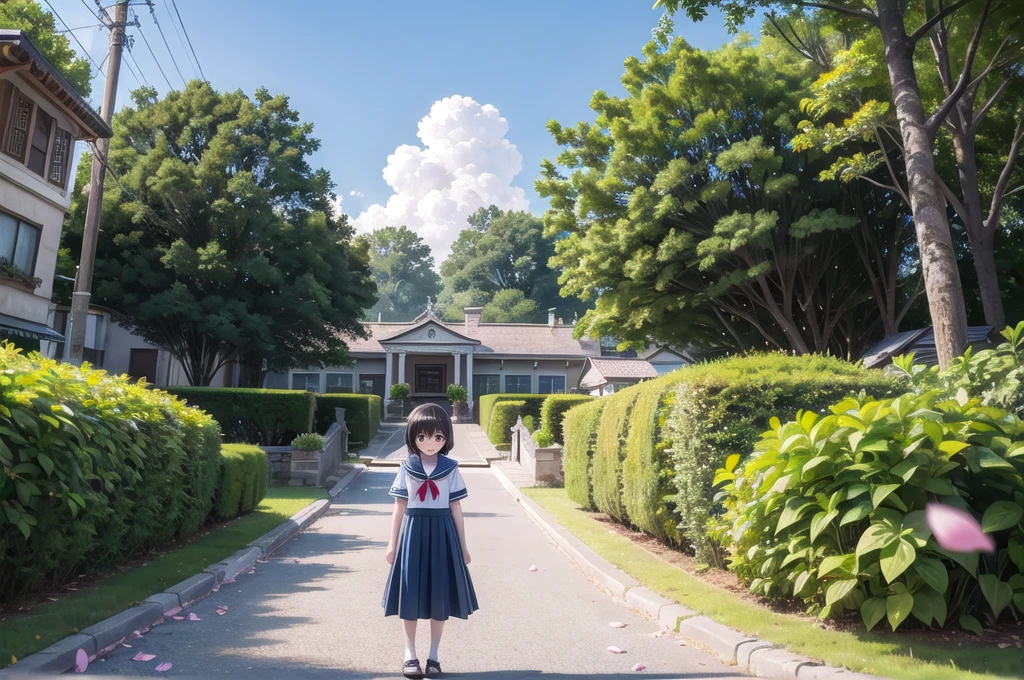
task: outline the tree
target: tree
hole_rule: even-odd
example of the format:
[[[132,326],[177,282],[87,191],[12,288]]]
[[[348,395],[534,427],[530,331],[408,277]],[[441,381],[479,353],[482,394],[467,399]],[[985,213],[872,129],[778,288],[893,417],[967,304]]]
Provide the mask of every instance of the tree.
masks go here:
[[[501,290],[517,290],[536,304],[529,316],[510,319],[519,322],[541,321],[540,315],[553,306],[566,318],[585,309],[578,299],[559,297],[558,273],[549,268],[548,263],[554,252],[554,239],[545,237],[541,220],[527,212],[503,211],[494,206],[479,209],[468,221],[469,227],[462,231],[452,247],[452,252],[440,268],[444,289],[441,298],[447,319],[459,319],[462,315],[461,301],[468,297],[485,306]],[[526,306],[517,308],[524,314]]]
[[[543,221],[548,235],[569,234],[557,242],[554,263],[562,268],[562,292],[598,300],[577,327],[577,335],[614,335],[628,341],[719,345],[726,341],[739,350],[763,345],[794,351],[858,355],[881,323],[880,305],[891,311],[912,294],[905,291],[907,249],[906,214],[851,187],[817,182],[814,170],[829,166],[829,156],[792,152],[787,143],[796,130],[791,116],[817,69],[767,38],[759,47],[742,40],[715,52],[702,52],[671,36],[671,23],[665,20],[643,51],[644,59],[628,58],[622,81],[629,96],[620,100],[598,91],[591,100],[597,121],[566,128],[552,121],[548,128],[564,149],[556,164],[546,160],[537,192],[552,199]]]
[[[425,308],[428,297],[436,301],[441,288],[440,276],[434,271],[434,260],[429,247],[416,233],[406,227],[385,227],[358,238],[357,242],[365,246],[369,255],[369,262],[379,297],[377,302],[367,313],[367,318],[374,320],[379,316],[385,321],[407,321],[415,317]]]
[[[490,302],[484,306],[481,316],[481,321],[491,323],[511,323],[518,322],[524,319],[535,319],[539,313],[536,302],[526,298],[524,293],[518,289],[506,289],[496,292]]]
[[[874,12],[858,0],[842,0],[824,4],[802,0],[658,0],[655,6],[663,5],[672,13],[682,8],[691,19],[698,20],[705,18],[709,5],[725,10],[727,24],[732,30],[759,7],[819,7],[867,22],[880,32],[885,49],[885,61],[892,88],[891,95],[902,138],[908,192],[917,234],[923,276],[933,324],[939,363],[944,367],[967,347],[967,326],[966,309],[945,206],[946,202],[938,182],[934,162],[934,140],[939,127],[962,96],[968,84],[975,50],[969,50],[964,70],[952,92],[931,116],[926,117],[914,64],[914,50],[918,43],[938,22],[973,0],[960,0],[928,16],[912,31],[907,30],[901,0],[876,0]],[[982,20],[976,35],[981,34]]]
[[[68,36],[57,32],[54,15],[44,11],[39,3],[34,0],[0,0],[0,27],[23,31],[42,54],[68,81],[81,96],[88,97],[91,93],[91,69],[87,58],[77,56],[70,43]]]
[[[359,318],[374,301],[366,254],[352,245],[352,231],[345,218],[331,215],[331,179],[325,170],[312,170],[306,160],[320,145],[283,95],[273,96],[261,88],[252,99],[240,92],[221,93],[195,80],[182,92],[171,92],[161,101],[151,88],[134,91],[134,103],[114,116],[96,267],[95,300],[124,314],[131,329],[156,345],[167,348],[182,364],[191,384],[207,385],[221,367],[232,361],[244,365],[247,384],[258,384],[265,372],[306,366],[343,365],[349,361],[343,336],[365,336]],[[86,206],[80,176],[68,223],[80,235]]]

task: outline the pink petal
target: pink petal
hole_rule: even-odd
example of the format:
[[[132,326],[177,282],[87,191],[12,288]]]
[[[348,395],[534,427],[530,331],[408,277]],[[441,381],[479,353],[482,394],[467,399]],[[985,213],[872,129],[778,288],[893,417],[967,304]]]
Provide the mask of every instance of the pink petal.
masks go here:
[[[614,654],[619,654],[623,653],[623,651],[617,647],[613,646],[608,646],[608,651]]]
[[[638,663],[632,667],[633,672],[634,671],[642,671],[646,669],[646,665],[642,663]]]
[[[86,653],[83,649],[77,649],[74,671],[76,673],[83,673],[87,670],[89,663],[88,655]]]
[[[177,621],[181,621],[185,620],[185,617],[179,616],[173,616],[172,619]]]
[[[294,562],[296,563],[300,563],[302,561],[298,558],[294,558]]]
[[[126,648],[130,648],[133,646],[125,643],[121,643],[123,644],[121,646]]]
[[[190,621],[200,621],[201,619],[194,612],[190,612],[188,617]]]
[[[537,572],[538,570],[538,569],[535,565],[531,565],[529,568],[529,571],[532,572]]]
[[[624,628],[628,625],[627,624],[620,622],[612,622],[608,624],[614,628]]]
[[[161,672],[167,671],[171,669],[172,663],[168,662],[164,662],[159,665],[155,668],[156,671]]]
[[[140,652],[135,656],[133,658],[134,661],[140,661],[144,662],[146,661],[150,661],[156,658],[157,655]]]
[[[973,516],[955,507],[936,503],[929,503],[926,507],[926,516],[927,522],[940,546],[947,550],[966,553],[978,551],[990,553],[995,553],[995,543],[992,537],[983,533],[981,526]]]

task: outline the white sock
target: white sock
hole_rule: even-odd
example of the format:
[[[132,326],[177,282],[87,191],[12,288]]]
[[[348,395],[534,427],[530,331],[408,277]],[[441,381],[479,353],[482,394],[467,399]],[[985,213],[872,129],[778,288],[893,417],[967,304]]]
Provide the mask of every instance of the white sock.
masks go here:
[[[403,629],[406,647],[405,652],[405,662],[417,658],[415,646],[417,621],[403,620]]]
[[[435,620],[431,619],[431,642],[429,659],[431,660],[438,661],[438,651],[445,623],[444,621]]]

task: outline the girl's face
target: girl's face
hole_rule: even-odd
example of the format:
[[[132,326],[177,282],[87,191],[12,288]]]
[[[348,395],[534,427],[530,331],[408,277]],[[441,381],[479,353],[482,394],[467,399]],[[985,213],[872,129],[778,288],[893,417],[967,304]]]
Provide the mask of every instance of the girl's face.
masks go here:
[[[436,432],[430,435],[422,432],[417,435],[415,440],[417,448],[421,454],[429,456],[434,456],[442,449],[445,444],[445,438],[442,433]]]

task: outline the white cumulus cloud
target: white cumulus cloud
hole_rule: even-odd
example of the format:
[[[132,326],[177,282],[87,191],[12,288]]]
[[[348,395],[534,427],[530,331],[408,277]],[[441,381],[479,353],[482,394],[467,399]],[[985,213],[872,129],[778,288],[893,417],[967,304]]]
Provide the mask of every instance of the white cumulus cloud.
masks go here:
[[[364,197],[363,193],[356,190],[352,190],[351,192],[350,190],[350,197]]]
[[[438,266],[447,256],[457,235],[467,227],[466,219],[480,208],[495,205],[502,209],[526,211],[529,205],[524,190],[511,186],[511,180],[522,170],[522,156],[507,138],[508,122],[492,104],[481,105],[471,98],[456,95],[434,103],[429,113],[418,123],[418,136],[423,146],[401,145],[388,158],[382,176],[394,191],[385,205],[373,204],[354,221],[357,231],[363,233],[387,226],[406,226],[420,235],[431,248]]]
[[[339,219],[343,214],[343,198],[339,195],[331,201],[331,208],[333,215],[335,219]]]

